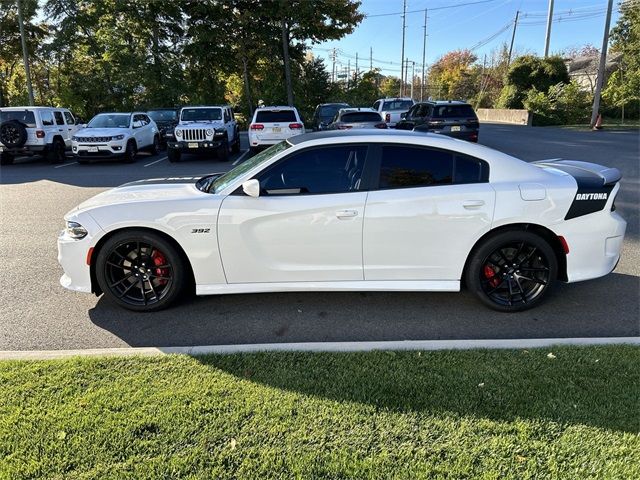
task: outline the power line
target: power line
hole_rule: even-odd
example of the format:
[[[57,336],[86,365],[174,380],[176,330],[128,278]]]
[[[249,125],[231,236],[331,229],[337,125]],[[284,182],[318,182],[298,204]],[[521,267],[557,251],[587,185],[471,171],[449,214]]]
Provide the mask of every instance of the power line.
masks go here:
[[[471,5],[489,3],[497,0],[479,0],[481,1],[470,2],[453,5],[438,7],[429,8],[430,11],[434,11],[439,10],[455,8]],[[372,14],[374,15],[365,14],[366,18],[380,17],[387,16],[394,16],[403,15],[403,12],[392,12],[394,13]],[[406,11],[406,14],[413,13],[423,12],[425,9],[418,10]]]

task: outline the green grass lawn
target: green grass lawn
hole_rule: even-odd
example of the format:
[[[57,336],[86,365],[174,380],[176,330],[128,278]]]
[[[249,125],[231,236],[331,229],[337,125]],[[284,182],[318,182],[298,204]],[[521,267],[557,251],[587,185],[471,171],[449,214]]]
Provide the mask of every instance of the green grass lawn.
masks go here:
[[[640,347],[619,346],[529,350],[342,353],[270,353],[196,357],[173,356],[146,358],[89,358],[58,361],[0,363],[0,478],[97,479],[116,478],[303,479],[540,478],[640,478]]]

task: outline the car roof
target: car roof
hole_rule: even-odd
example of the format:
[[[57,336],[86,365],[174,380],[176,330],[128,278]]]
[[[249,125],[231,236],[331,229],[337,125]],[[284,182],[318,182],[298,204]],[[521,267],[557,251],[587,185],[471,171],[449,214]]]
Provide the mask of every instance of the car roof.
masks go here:
[[[295,110],[297,111],[296,107],[290,106],[264,106],[262,107],[258,107],[255,112],[259,111],[270,110]]]
[[[194,109],[215,108],[222,108],[231,107],[228,105],[188,105],[190,106],[186,106],[180,107],[181,111],[183,109]]]
[[[420,102],[418,102],[422,104],[441,105],[471,105],[467,102],[454,100],[428,100],[430,101]]]
[[[346,102],[329,102],[331,103],[326,103],[318,104],[317,107],[328,106],[348,106],[350,105]]]
[[[1,107],[0,109],[4,111],[14,111],[35,110],[68,110],[68,108],[64,107],[37,106],[17,106],[13,107]]]
[[[385,98],[379,99],[378,101],[382,100],[383,101],[399,101],[397,100],[404,101],[410,101],[414,100],[410,97],[387,97]]]
[[[368,107],[347,107],[349,108],[344,108],[340,109],[340,113],[363,112],[370,112],[379,113],[375,109]]]
[[[110,115],[117,114],[126,115],[138,114],[142,114],[146,113],[141,111],[140,112],[136,111],[134,112],[101,112],[95,115],[95,116],[102,115]]]

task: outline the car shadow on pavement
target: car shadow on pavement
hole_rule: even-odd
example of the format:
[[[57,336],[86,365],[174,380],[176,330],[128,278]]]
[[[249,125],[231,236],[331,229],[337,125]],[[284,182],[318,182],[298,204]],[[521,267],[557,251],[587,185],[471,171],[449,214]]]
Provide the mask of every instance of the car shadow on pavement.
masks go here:
[[[370,292],[324,292],[223,295],[188,299],[168,310],[146,314],[134,313],[116,306],[102,296],[88,314],[94,325],[111,333],[129,345],[162,347],[175,346],[309,342],[463,339],[495,339],[640,336],[640,278],[630,275],[614,273],[605,278],[573,284],[557,284],[543,304],[531,310],[514,314],[499,313],[488,309],[468,293]]]

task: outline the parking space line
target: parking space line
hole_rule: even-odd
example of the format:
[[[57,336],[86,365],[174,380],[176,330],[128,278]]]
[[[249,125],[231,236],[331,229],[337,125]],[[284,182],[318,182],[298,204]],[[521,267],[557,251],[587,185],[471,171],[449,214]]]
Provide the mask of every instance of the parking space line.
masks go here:
[[[55,166],[53,167],[55,168],[59,168],[66,167],[75,164],[79,163],[76,161],[74,162],[68,163]]]
[[[237,160],[232,163],[234,166],[238,164],[249,152],[249,150],[246,150]]]
[[[169,157],[166,157],[166,156],[159,159],[144,165],[144,167],[147,167],[165,160]]]

